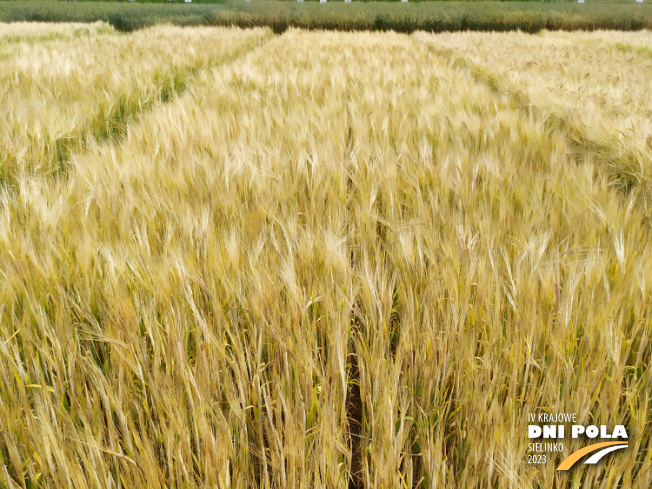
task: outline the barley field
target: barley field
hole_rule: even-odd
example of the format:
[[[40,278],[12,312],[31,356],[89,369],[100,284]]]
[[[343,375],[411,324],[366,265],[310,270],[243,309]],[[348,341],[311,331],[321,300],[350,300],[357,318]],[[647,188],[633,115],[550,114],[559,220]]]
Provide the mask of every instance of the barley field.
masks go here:
[[[0,24],[0,488],[649,488],[652,484],[652,32],[399,34],[287,31],[279,36],[266,29],[154,27],[123,35],[106,24]],[[575,412],[582,424],[627,426],[629,447],[595,465],[557,472],[556,465],[585,442],[571,439],[549,464],[528,464],[528,413]]]

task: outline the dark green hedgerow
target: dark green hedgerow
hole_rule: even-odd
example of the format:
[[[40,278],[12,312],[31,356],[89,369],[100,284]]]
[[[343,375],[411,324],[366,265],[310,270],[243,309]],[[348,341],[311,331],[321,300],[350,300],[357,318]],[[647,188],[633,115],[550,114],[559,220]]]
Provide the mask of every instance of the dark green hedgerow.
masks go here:
[[[169,4],[170,0],[1,0],[4,1],[11,1],[32,2],[36,1],[67,2],[73,1],[78,2],[85,2],[106,3],[107,1],[121,3],[119,2],[158,4]],[[499,0],[502,2],[522,3],[529,2],[534,2],[539,3],[543,2],[566,3],[577,3],[577,0]],[[467,2],[483,3],[488,0],[409,0],[409,3],[450,2],[458,2],[462,1]],[[631,4],[635,0],[587,0],[592,3],[607,3],[612,4],[616,3],[627,4]],[[210,4],[224,4],[223,0],[192,0],[192,5],[203,4],[201,5]],[[351,0],[357,3],[375,3],[379,2],[394,3],[400,3],[402,0]],[[173,4],[184,4],[186,0],[173,0]],[[273,0],[276,1],[282,1],[288,3],[297,3],[297,0]],[[339,2],[342,3],[346,0],[328,0],[328,2],[335,3]],[[304,2],[314,2],[319,3],[319,0],[304,0]]]
[[[428,2],[416,3],[360,2],[347,4],[331,2],[326,4],[279,1],[255,1],[248,3],[238,0],[229,0],[226,4],[169,4],[117,2],[0,1],[0,21],[38,21],[53,22],[70,21],[81,22],[106,21],[121,31],[130,31],[158,23],[169,23],[177,25],[236,25],[242,27],[267,26],[280,33],[289,27],[299,27],[309,29],[362,30],[391,30],[402,32],[421,30],[434,32],[467,30],[488,31],[522,30],[528,32],[537,32],[545,28],[555,30],[585,30],[606,29],[629,30],[652,29],[652,4],[593,3],[579,5],[574,3],[464,2]]]

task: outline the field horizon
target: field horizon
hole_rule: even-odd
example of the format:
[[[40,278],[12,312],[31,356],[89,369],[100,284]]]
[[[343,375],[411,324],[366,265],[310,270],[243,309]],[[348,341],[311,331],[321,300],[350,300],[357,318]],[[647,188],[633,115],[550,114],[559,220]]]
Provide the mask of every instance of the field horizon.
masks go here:
[[[183,26],[236,26],[244,28],[268,27],[278,34],[292,27],[313,30],[355,31],[436,32],[479,31],[491,32],[520,31],[533,33],[545,30],[578,31],[612,30],[633,31],[652,29],[652,2],[637,3],[633,0],[590,1],[583,4],[568,1],[556,2],[526,1],[415,1],[404,3],[397,1],[354,1],[350,3],[331,1],[324,4],[310,0],[304,3],[287,0],[230,0],[187,4],[180,2],[170,5],[164,2],[129,2],[83,0],[74,2],[59,0],[0,0],[0,22],[34,21],[45,22],[107,22],[120,31],[129,32],[153,25],[168,24]]]

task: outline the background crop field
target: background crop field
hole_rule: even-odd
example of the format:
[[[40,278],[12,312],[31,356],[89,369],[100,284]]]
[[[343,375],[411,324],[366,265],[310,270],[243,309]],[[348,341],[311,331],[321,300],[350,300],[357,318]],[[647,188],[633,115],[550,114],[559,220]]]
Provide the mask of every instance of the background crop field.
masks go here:
[[[124,32],[162,23],[170,23],[184,26],[193,25],[238,26],[246,28],[266,26],[280,34],[290,27],[347,31],[392,31],[409,33],[417,31],[441,32],[446,31],[511,31],[538,32],[542,30],[595,30],[602,29],[633,30],[652,29],[652,1],[639,4],[632,0],[590,1],[582,5],[575,2],[473,1],[431,1],[402,3],[397,1],[379,2],[366,2],[358,0],[346,4],[341,1],[331,1],[323,5],[313,0],[303,3],[281,0],[257,0],[247,3],[242,0],[228,0],[224,3],[204,4],[185,4],[177,1],[174,5],[146,2],[69,1],[40,0],[0,1],[0,21],[85,22],[105,21]]]
[[[0,24],[0,488],[275,487],[649,488],[652,484],[652,346],[652,34],[648,32],[430,34],[313,32],[291,29],[279,36],[266,29],[152,27],[125,35],[101,24]],[[581,445],[575,440],[546,465],[528,465],[528,413],[576,412],[581,423],[627,426],[629,447],[594,465],[556,473],[556,464]]]

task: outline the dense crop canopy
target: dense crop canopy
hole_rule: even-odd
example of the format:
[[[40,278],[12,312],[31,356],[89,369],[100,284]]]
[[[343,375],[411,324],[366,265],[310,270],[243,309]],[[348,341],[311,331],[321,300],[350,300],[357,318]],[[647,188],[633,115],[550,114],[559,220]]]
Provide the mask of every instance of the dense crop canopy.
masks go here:
[[[44,29],[0,25],[0,156],[0,487],[469,487],[615,487],[650,487],[652,276],[650,87],[652,66],[650,34],[459,34],[333,33],[290,30],[277,37],[267,30],[153,28],[122,35],[105,25]],[[526,465],[528,413],[538,408],[574,413],[593,424],[626,424],[631,448],[579,473],[555,473],[555,463],[537,467]]]

